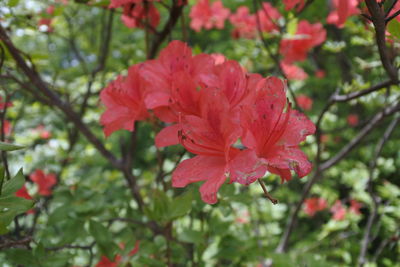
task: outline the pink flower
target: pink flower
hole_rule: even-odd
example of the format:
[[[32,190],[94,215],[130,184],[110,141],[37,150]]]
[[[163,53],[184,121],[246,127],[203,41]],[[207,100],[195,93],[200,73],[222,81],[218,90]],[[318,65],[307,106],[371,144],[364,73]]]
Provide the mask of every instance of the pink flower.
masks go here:
[[[209,0],[199,0],[192,8],[189,15],[191,19],[190,27],[195,31],[199,32],[203,27],[208,30],[213,28],[222,29],[224,28],[224,21],[228,18],[230,13],[229,9],[225,8],[221,0],[215,1],[211,6]]]
[[[222,184],[227,180],[226,174],[229,169],[229,161],[237,154],[238,150],[232,147],[241,135],[241,128],[231,119],[232,115],[229,108],[229,103],[225,97],[221,93],[209,91],[206,96],[207,101],[201,102],[204,103],[201,116],[197,116],[189,115],[184,117],[185,123],[181,123],[181,129],[179,132],[180,143],[190,152],[197,155],[195,157],[185,160],[179,164],[172,176],[172,183],[174,187],[185,187],[186,185],[194,182],[205,181],[200,188],[201,197],[203,201],[209,204],[213,204],[217,202],[217,193]]]
[[[307,111],[312,109],[313,100],[307,96],[303,94],[299,94],[296,98],[296,102],[299,106],[302,109]]]
[[[100,96],[102,103],[106,106],[106,110],[102,115],[100,121],[104,128],[105,135],[108,136],[115,131],[122,129],[133,131],[135,121],[146,119],[149,115],[145,106],[144,99],[145,95],[144,90],[145,82],[139,74],[139,71],[142,65],[134,65],[129,68],[127,77],[119,76],[113,81],[101,92]]]
[[[153,28],[157,27],[160,21],[160,15],[156,7],[152,3],[148,3],[146,8],[143,3],[139,3],[134,5],[125,5],[123,11],[123,15],[122,13],[121,19],[125,25],[129,28],[136,28],[134,27],[144,28],[144,22],[148,19],[149,23]]]
[[[340,200],[337,200],[333,206],[332,206],[330,210],[333,214],[333,219],[339,221],[344,219],[346,214],[347,213],[345,208]]]
[[[37,184],[39,189],[38,190],[39,195],[44,196],[49,196],[53,193],[52,192],[51,188],[57,183],[57,180],[55,175],[50,173],[49,174],[45,174],[42,170],[38,169],[30,175],[30,180]]]
[[[273,7],[270,3],[267,2],[263,2],[261,10],[257,11],[257,15],[259,18],[261,31],[266,32],[270,32],[274,30],[278,30],[277,21],[281,16],[281,15],[277,9]]]
[[[45,139],[49,139],[51,136],[51,132],[47,131],[43,125],[38,125],[40,126],[37,126],[35,130],[39,134],[40,138]]]
[[[211,56],[214,60],[214,64],[216,65],[220,65],[226,61],[226,57],[222,54],[218,53],[214,53],[209,55],[211,55]]]
[[[312,49],[312,48],[321,44],[325,41],[326,37],[326,32],[321,23],[310,24],[308,21],[303,20],[298,23],[297,28],[296,35],[291,38],[282,39],[280,46],[280,52],[283,56],[283,60],[287,63],[292,63],[296,61],[302,61],[306,59],[308,51]]]
[[[362,207],[361,203],[353,199],[351,200],[350,201],[350,206],[349,210],[355,214],[357,215],[361,214],[360,209]]]
[[[52,5],[51,5],[47,7],[46,12],[47,14],[52,15],[53,15],[54,11],[55,11],[55,7]]]
[[[325,200],[326,199],[314,197],[316,198],[309,198],[304,201],[304,212],[309,216],[314,216],[316,212],[321,211],[327,208],[327,201]]]
[[[357,126],[359,122],[359,118],[357,114],[351,114],[347,116],[347,122],[349,125],[355,127],[353,126]]]
[[[288,10],[293,9],[291,8],[297,7],[296,10],[298,12],[303,9],[303,8],[305,4],[305,0],[283,0],[284,6],[285,4],[285,9]]]
[[[400,10],[400,3],[398,0],[395,5],[391,11],[388,16],[390,17],[391,16],[395,13]],[[400,16],[398,16],[397,15],[396,20],[400,21]]]
[[[336,25],[339,28],[343,28],[346,21],[349,16],[355,15],[360,13],[360,10],[357,8],[358,4],[358,0],[333,0],[332,2],[335,9],[329,14],[327,19],[327,23]]]
[[[256,35],[257,24],[256,23],[256,18],[254,14],[250,14],[249,10],[247,6],[240,6],[236,11],[236,13],[231,15],[230,17],[230,21],[234,27],[233,36],[235,38],[242,38],[253,39]]]
[[[299,177],[303,177],[310,172],[312,166],[307,157],[299,148],[299,143],[305,140],[307,136],[314,133],[315,127],[313,123],[307,119],[305,115],[291,108],[287,101],[284,83],[280,79],[273,77],[269,77],[258,82],[250,101],[251,104],[243,105],[241,112],[241,124],[244,132],[241,140],[243,145],[249,149],[240,152],[231,163],[231,180],[243,184],[248,185],[264,175],[266,169],[271,173],[279,175],[283,182],[292,179],[291,170],[297,173]]]
[[[287,79],[292,80],[304,80],[308,78],[308,74],[301,68],[293,64],[289,64],[284,62],[281,62],[280,65]]]

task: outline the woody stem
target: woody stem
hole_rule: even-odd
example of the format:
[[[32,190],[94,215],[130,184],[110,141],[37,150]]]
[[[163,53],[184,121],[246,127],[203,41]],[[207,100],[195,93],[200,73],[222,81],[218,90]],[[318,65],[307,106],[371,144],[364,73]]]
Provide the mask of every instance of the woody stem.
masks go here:
[[[272,197],[268,192],[266,187],[262,181],[261,179],[257,179],[263,190],[265,197],[269,199],[274,205],[278,203],[278,200]]]

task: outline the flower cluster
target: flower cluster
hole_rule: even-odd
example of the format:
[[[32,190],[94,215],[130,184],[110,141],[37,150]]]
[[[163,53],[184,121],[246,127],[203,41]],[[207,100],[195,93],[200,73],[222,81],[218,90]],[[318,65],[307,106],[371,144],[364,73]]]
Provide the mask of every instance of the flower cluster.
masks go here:
[[[205,54],[193,55],[191,50],[184,42],[172,41],[160,54],[159,58],[129,67],[128,76],[120,76],[109,84],[101,93],[101,99],[107,109],[101,117],[101,122],[104,126],[104,131],[107,136],[119,129],[134,130],[134,121],[143,120],[153,115],[168,125],[157,134],[155,142],[157,147],[163,147],[180,143],[195,156],[180,163],[172,175],[172,183],[174,187],[183,187],[194,182],[205,181],[200,189],[202,199],[207,203],[217,203],[217,191],[229,176],[229,181],[249,185],[264,175],[267,171],[281,176],[283,182],[291,179],[293,170],[300,178],[311,172],[311,165],[306,156],[299,148],[299,144],[309,135],[314,133],[315,125],[298,111],[292,109],[286,97],[285,82],[275,77],[264,78],[257,74],[248,73],[235,61],[218,59],[218,65],[214,56]]]
[[[346,214],[350,212],[356,215],[361,215],[360,209],[362,206],[362,204],[356,200],[352,199],[350,201],[350,208],[346,209],[341,200],[336,200],[330,209],[330,211],[332,214],[332,219],[338,221],[345,219]],[[303,210],[308,216],[313,217],[317,212],[322,211],[328,208],[328,202],[323,198],[317,197],[313,197],[305,200],[303,204]]]

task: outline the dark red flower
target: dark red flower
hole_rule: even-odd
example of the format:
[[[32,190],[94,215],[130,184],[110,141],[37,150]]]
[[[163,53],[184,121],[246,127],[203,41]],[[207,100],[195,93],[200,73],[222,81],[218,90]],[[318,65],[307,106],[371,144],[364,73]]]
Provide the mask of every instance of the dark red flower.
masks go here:
[[[15,194],[15,196],[27,199],[27,200],[31,200],[32,198],[28,192],[25,183]]]
[[[106,111],[102,115],[100,121],[104,128],[105,135],[108,136],[115,131],[122,129],[133,131],[134,129],[134,121],[146,119],[149,115],[144,103],[145,91],[145,82],[139,73],[141,66],[140,64],[129,67],[128,74],[126,77],[118,76],[116,80],[112,81],[100,94],[100,98],[102,102],[106,107]]]
[[[4,97],[0,96],[0,110],[3,110],[7,107],[12,107],[13,105],[13,103],[11,102],[3,102],[3,98]]]
[[[214,2],[210,4],[209,0],[199,0],[191,9],[189,16],[191,18],[190,27],[195,31],[199,32],[203,27],[208,30],[213,28],[222,29],[224,28],[224,21],[228,18],[230,13],[229,9],[225,8],[220,0]]]
[[[357,114],[351,114],[347,116],[347,123],[351,126],[357,126],[359,122],[359,118]]]
[[[53,173],[45,174],[42,170],[38,169],[35,172],[30,175],[30,180],[37,184],[38,186],[38,194],[42,196],[50,196],[52,193],[52,189],[51,189],[57,182],[56,176]]]
[[[362,206],[363,205],[359,202],[353,199],[351,200],[350,201],[350,206],[349,211],[350,211],[357,215],[361,214],[360,209]]]
[[[304,212],[309,216],[314,216],[316,212],[321,211],[327,208],[327,202],[325,199],[321,198],[313,197],[315,198],[309,198],[304,201]]]

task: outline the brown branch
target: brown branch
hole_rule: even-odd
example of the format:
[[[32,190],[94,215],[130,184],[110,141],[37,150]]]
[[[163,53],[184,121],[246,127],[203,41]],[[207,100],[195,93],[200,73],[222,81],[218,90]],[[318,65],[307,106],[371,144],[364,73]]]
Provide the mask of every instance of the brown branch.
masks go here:
[[[365,127],[361,130],[359,134],[355,137],[332,158],[318,166],[312,177],[306,185],[303,190],[302,195],[300,199],[297,203],[292,212],[290,216],[286,227],[284,233],[276,250],[277,253],[282,253],[286,251],[288,246],[289,240],[292,232],[297,222],[298,215],[301,209],[302,205],[304,201],[308,196],[310,192],[313,185],[322,177],[322,173],[329,168],[340,161],[362,141],[383,119],[391,115],[396,112],[400,111],[400,102],[385,108],[381,111],[376,114]]]
[[[372,183],[374,171],[376,167],[377,160],[381,153],[385,144],[389,139],[394,130],[400,121],[400,116],[395,117],[389,125],[384,134],[376,146],[373,158],[370,163],[369,174],[369,178],[367,186],[368,186],[367,190],[369,193],[373,201],[373,205],[372,210],[368,218],[367,224],[362,241],[361,242],[361,247],[358,259],[358,265],[363,267],[367,260],[366,255],[367,257],[367,250],[371,240],[371,234],[373,225],[378,214],[378,209],[380,202],[378,198],[374,192],[373,193]]]
[[[14,59],[18,66],[25,74],[28,77],[32,84],[36,86],[40,92],[44,94],[50,101],[64,113],[69,120],[75,124],[75,125],[82,133],[86,137],[89,142],[93,144],[96,148],[105,158],[109,160],[111,164],[117,168],[121,169],[121,162],[108,150],[105,147],[102,143],[83,122],[80,116],[71,108],[70,104],[65,102],[55,93],[50,89],[33,67],[29,67],[21,55],[18,49],[14,45],[6,33],[5,29],[0,25],[0,38],[8,49],[11,55]]]
[[[17,240],[15,240],[2,238],[0,245],[0,250],[15,247],[29,247],[29,243],[32,241],[32,237],[30,236]]]
[[[263,192],[264,192],[264,196],[270,200],[272,204],[276,205],[278,202],[278,200],[272,197],[267,190],[266,186],[264,184],[261,179],[257,179],[258,182],[262,188]]]
[[[150,47],[149,54],[148,52],[148,57],[151,59],[155,57],[158,50],[162,43],[165,39],[170,33],[173,27],[174,27],[182,13],[184,7],[183,5],[179,6],[175,0],[174,3],[170,11],[169,18],[161,32],[160,32],[156,35]]]
[[[344,102],[352,100],[371,93],[390,86],[396,84],[392,80],[389,80],[382,82],[370,87],[370,88],[355,92],[350,93],[345,95],[338,95],[336,94],[331,97],[331,100],[335,102]]]
[[[376,41],[378,48],[382,64],[391,80],[397,83],[398,81],[398,76],[397,69],[393,65],[386,46],[386,20],[384,11],[382,7],[380,7],[376,0],[365,0],[365,2],[371,15],[372,23],[374,24],[376,35]]]
[[[365,137],[385,118],[400,110],[400,103],[396,103],[396,104],[389,106],[385,108],[381,111],[376,114],[369,122],[359,133],[356,137],[355,137],[332,158],[321,164],[318,171],[324,171],[337,163],[341,160],[354,148],[362,141],[364,137]]]

